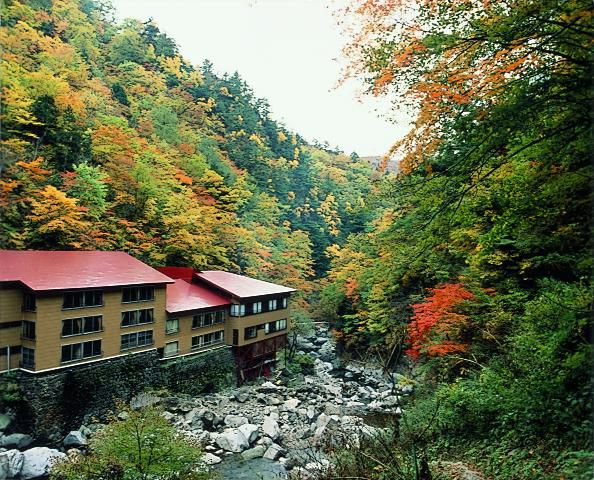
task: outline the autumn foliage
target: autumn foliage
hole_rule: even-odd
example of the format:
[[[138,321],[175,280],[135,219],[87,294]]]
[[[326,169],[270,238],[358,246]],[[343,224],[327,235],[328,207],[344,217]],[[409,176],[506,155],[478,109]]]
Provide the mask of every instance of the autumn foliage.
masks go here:
[[[467,350],[467,345],[451,339],[453,332],[469,320],[467,316],[456,311],[456,307],[465,301],[474,299],[474,295],[468,291],[462,284],[444,284],[428,290],[432,293],[424,302],[413,304],[412,307],[414,314],[408,328],[411,347],[405,352],[415,360],[422,354],[429,356],[439,356],[454,352],[461,352]]]

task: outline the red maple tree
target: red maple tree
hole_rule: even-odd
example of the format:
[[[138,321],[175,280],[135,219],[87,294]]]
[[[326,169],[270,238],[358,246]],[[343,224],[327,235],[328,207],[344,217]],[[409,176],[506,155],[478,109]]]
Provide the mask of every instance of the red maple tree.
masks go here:
[[[414,313],[412,320],[408,326],[408,330],[411,346],[405,353],[417,360],[422,353],[431,356],[439,356],[454,352],[466,351],[467,345],[450,339],[449,337],[453,330],[466,322],[467,316],[456,312],[456,307],[463,302],[474,298],[473,294],[466,290],[462,284],[444,284],[428,290],[432,293],[424,302],[412,305]]]

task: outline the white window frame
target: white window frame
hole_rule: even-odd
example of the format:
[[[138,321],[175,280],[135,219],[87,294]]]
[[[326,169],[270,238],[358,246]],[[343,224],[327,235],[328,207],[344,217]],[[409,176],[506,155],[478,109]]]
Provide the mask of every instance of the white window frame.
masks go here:
[[[230,311],[230,315],[236,317],[240,317],[245,316],[245,305],[243,304],[232,304],[231,307]]]
[[[253,302],[252,307],[252,314],[258,314],[262,312],[262,302],[260,301],[256,302]]]
[[[179,341],[171,341],[173,342],[169,342],[165,343],[163,354],[165,356],[171,356],[175,355],[179,353]],[[172,347],[171,346],[175,347],[173,351],[168,351],[168,347]]]
[[[165,333],[168,334],[178,333],[180,328],[179,323],[179,319],[177,318],[169,318],[167,319],[166,320]],[[171,322],[176,326],[172,329],[168,328]]]

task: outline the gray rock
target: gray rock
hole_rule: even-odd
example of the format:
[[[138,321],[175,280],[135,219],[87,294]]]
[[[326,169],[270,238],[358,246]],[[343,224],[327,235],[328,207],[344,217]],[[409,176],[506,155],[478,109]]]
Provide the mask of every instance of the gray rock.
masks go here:
[[[338,405],[330,404],[332,403],[327,403],[325,406],[324,410],[325,414],[330,415],[342,415],[343,411],[342,407]]]
[[[202,462],[206,465],[214,465],[222,462],[221,458],[211,453],[206,452],[203,456],[202,454]]]
[[[244,436],[250,444],[254,442],[259,436],[259,429],[257,425],[252,424],[244,424],[238,427],[238,429]]]
[[[271,416],[267,416],[264,420],[262,427],[262,432],[273,440],[277,440],[279,437],[281,432],[277,421]]]
[[[0,446],[6,448],[10,448],[23,449],[30,445],[33,441],[32,437],[25,434],[16,433],[0,438]]]
[[[282,447],[275,443],[272,443],[268,448],[262,457],[271,460],[275,460],[285,453],[285,451]]]
[[[162,400],[161,398],[148,393],[141,393],[131,399],[130,403],[130,407],[135,410],[147,407],[153,406],[161,402]]]
[[[243,416],[235,415],[227,415],[224,419],[224,424],[232,428],[236,428],[242,425],[249,423],[247,418]]]
[[[6,430],[13,421],[15,416],[7,413],[0,413],[0,430]]]
[[[23,463],[20,475],[21,480],[27,480],[42,476],[47,475],[53,463],[57,460],[66,456],[65,454],[56,450],[45,447],[36,447],[23,452]]]
[[[242,458],[247,461],[247,460],[251,460],[257,458],[259,458],[263,456],[267,449],[264,445],[258,445],[254,447],[241,453]]]
[[[300,403],[301,403],[299,399],[295,398],[291,398],[283,402],[283,407],[288,411],[294,412],[297,408]]]
[[[78,447],[87,445],[87,438],[82,432],[78,431],[72,431],[63,439],[63,446],[67,449],[73,447]]]
[[[235,453],[239,453],[250,447],[246,438],[239,430],[235,429],[227,429],[222,433],[216,435],[215,440],[216,444],[223,449],[227,451]]]
[[[248,393],[241,391],[237,391],[239,392],[235,392],[234,396],[236,400],[240,403],[245,403],[248,399],[249,401],[250,396]]]
[[[13,449],[0,453],[0,479],[4,480],[8,478],[15,478],[19,475],[23,464],[24,458],[24,454],[15,449]]]

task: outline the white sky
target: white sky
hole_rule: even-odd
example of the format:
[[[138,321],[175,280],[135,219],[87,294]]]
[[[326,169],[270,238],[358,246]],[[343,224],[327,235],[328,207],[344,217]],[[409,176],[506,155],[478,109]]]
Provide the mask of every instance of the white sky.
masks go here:
[[[145,21],[151,16],[160,29],[176,40],[184,57],[197,66],[207,57],[214,65],[215,71],[219,73],[238,71],[241,76],[253,89],[256,95],[269,101],[273,117],[309,140],[327,141],[332,147],[338,146],[347,153],[354,151],[363,156],[384,154],[392,143],[408,130],[406,120],[396,125],[378,116],[374,109],[389,108],[387,101],[382,102],[365,97],[362,102],[356,99],[358,86],[355,82],[333,89],[340,75],[340,51],[344,42],[326,0],[112,0],[120,19],[130,17]]]

